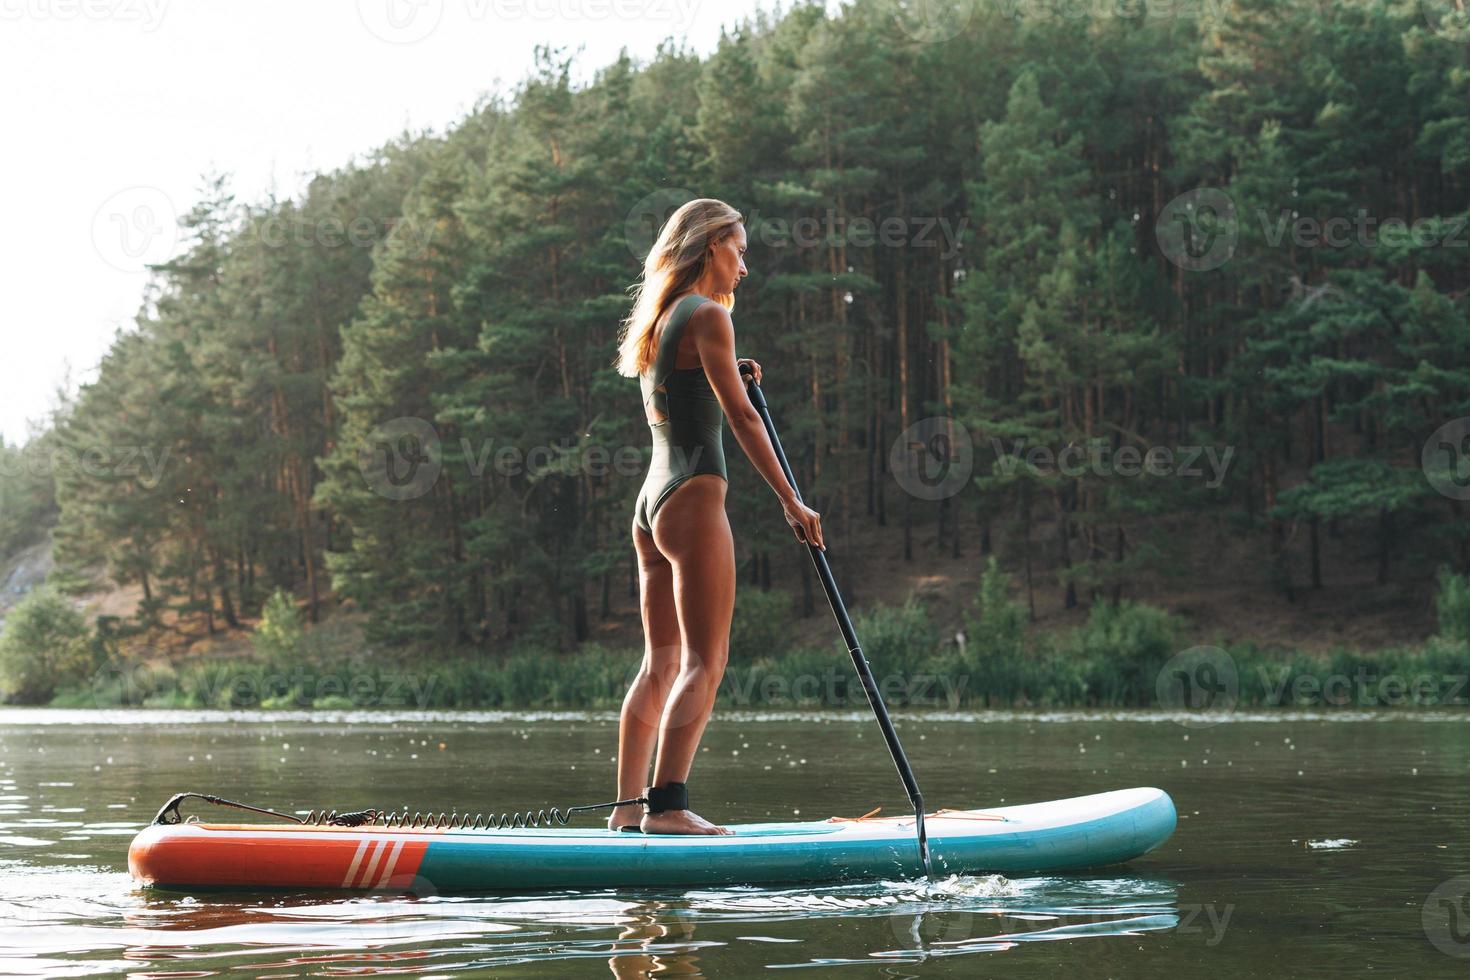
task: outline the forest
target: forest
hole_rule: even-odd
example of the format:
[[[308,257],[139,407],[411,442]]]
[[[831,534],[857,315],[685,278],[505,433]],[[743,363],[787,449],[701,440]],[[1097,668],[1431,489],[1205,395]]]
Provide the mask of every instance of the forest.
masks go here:
[[[286,595],[308,627],[352,607],[378,650],[573,651],[637,603],[630,521],[649,447],[635,384],[613,369],[617,333],[648,246],[668,213],[695,196],[724,199],[747,216],[749,276],[732,311],[740,353],[763,362],[766,392],[807,501],[821,513],[834,554],[864,527],[895,528],[889,562],[915,567],[939,554],[1005,570],[1028,617],[1043,598],[1079,612],[1136,598],[1140,581],[1168,581],[1198,527],[1224,528],[1249,551],[1248,569],[1286,603],[1323,588],[1328,542],[1342,542],[1378,583],[1409,583],[1430,601],[1436,577],[1470,574],[1470,489],[1460,459],[1470,448],[1470,17],[1460,4],[1408,0],[1242,0],[1193,4],[959,3],[921,24],[891,0],[856,0],[835,13],[809,2],[739,23],[703,58],[669,41],[645,64],[625,56],[574,84],[575,55],[547,46],[515,91],[487,94],[446,133],[407,134],[309,182],[298,198],[237,201],[227,174],[208,174],[182,223],[188,247],[154,271],[133,326],[118,333],[93,379],[0,461],[0,557],[50,536],[59,589],[83,590],[88,573],[140,590],[135,611],[95,624],[111,637],[196,638],[250,627],[273,595]],[[791,592],[791,615],[822,613],[822,599],[771,494],[727,439],[741,594]]]

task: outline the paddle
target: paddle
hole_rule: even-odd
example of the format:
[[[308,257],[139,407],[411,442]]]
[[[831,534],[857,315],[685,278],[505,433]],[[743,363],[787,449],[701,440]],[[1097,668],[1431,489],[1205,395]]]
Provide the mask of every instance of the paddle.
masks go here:
[[[870,666],[862,652],[824,551],[808,540],[807,547],[873,712],[881,728],[889,750],[916,815],[917,840],[921,859],[928,879],[934,880],[925,830],[923,800],[914,775],[877,688]],[[800,492],[774,426],[760,385],[754,381],[753,372],[748,364],[740,364],[740,371],[747,384],[749,397],[761,418],[783,472],[801,501]]]

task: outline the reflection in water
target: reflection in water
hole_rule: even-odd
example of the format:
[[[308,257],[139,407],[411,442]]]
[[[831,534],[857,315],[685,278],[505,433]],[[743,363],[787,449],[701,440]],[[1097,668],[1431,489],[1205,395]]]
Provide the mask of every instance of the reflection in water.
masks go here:
[[[686,914],[687,906],[681,903],[650,901],[630,908],[627,913],[627,920],[614,945],[616,951],[608,960],[609,969],[618,980],[658,976],[702,976],[697,957],[690,950],[695,929],[693,918]]]
[[[1172,904],[1151,903],[1145,906],[1118,906],[1087,909],[1036,908],[1027,912],[996,909],[957,915],[950,911],[919,911],[906,918],[908,944],[897,949],[872,952],[871,956],[895,960],[916,962],[935,957],[1008,950],[1026,942],[1130,936],[1145,932],[1175,929],[1179,923],[1179,916]],[[994,932],[973,927],[985,925],[978,918],[985,913],[993,918]],[[1042,922],[1061,923],[1047,926],[1034,925]],[[1032,928],[1015,928],[1032,923]]]
[[[12,882],[30,883],[4,898],[0,919],[27,924],[0,941],[0,958],[23,957],[32,975],[75,975],[81,958],[93,970],[179,976],[240,971],[351,975],[436,972],[582,959],[604,959],[613,977],[692,977],[725,972],[701,962],[701,953],[719,947],[722,954],[756,950],[763,966],[784,968],[933,959],[1007,950],[1029,941],[1123,936],[1173,928],[1178,922],[1174,885],[1150,878],[1045,879],[952,878],[944,882],[880,882],[818,888],[573,893],[521,896],[379,896],[303,894],[177,895],[136,889],[124,875],[55,872],[17,876]]]
[[[725,911],[771,909],[767,919],[844,916],[885,919],[894,945],[870,949],[863,957],[819,956],[803,962],[769,963],[773,968],[869,963],[875,958],[891,962],[920,962],[934,957],[1005,951],[1023,942],[1124,936],[1173,928],[1178,924],[1177,891],[1172,882],[1155,878],[1042,878],[1011,881],[999,876],[979,877],[952,876],[938,882],[885,882],[877,893],[861,886],[792,893],[775,893],[755,898],[715,899],[711,904]]]

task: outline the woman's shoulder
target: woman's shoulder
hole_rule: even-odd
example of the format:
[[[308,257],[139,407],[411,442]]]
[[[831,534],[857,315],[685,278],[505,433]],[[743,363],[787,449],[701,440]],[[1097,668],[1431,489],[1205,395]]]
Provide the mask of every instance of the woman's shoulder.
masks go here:
[[[666,323],[683,310],[690,299],[698,298],[701,302],[688,305],[688,312],[692,313],[694,309],[699,308],[707,298],[694,292],[687,292],[671,299],[663,306],[659,319],[660,324]]]
[[[701,294],[693,293],[687,293],[675,304],[675,308],[691,299],[695,299],[699,301],[690,304],[686,313],[690,318],[699,314],[703,320],[711,317],[722,318],[729,318],[729,311],[723,303]]]
[[[700,301],[691,305],[691,310],[698,309],[711,300],[702,294],[691,292],[687,292],[673,302],[672,308],[676,309],[681,305],[686,303],[692,299],[696,299]]]
[[[697,321],[705,322],[712,316],[718,317],[726,309],[723,305],[701,294],[690,292],[682,295],[671,304],[665,321],[666,325],[672,324],[676,316],[680,321],[681,330]]]
[[[698,324],[701,331],[725,334],[733,333],[735,326],[730,307],[719,299],[705,298],[709,301],[697,303],[689,318]]]

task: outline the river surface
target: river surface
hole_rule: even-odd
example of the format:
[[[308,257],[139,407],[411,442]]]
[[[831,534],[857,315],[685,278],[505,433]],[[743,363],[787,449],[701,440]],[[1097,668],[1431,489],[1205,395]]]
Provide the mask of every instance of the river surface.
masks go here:
[[[1467,976],[1470,954],[1470,713],[1419,711],[1237,714],[1217,725],[1184,715],[1129,713],[896,715],[929,809],[1031,802],[1139,785],[1159,786],[1173,795],[1181,821],[1163,847],[1123,867],[1065,876],[879,882],[829,887],[657,889],[419,897],[334,894],[183,894],[139,889],[127,875],[127,843],[174,791],[197,790],[282,809],[396,807],[498,811],[611,800],[616,719],[608,714],[87,711],[0,709],[0,974],[17,976],[264,977],[367,975],[549,977],[749,977],[771,969],[834,977],[908,977]],[[730,823],[906,812],[901,785],[870,715],[717,713],[690,781],[691,805],[711,819]]]

